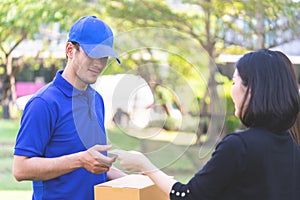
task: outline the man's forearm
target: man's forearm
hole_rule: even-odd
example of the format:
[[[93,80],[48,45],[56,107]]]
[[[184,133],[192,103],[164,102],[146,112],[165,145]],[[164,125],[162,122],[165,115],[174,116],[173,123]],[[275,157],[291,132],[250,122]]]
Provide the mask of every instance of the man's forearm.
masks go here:
[[[100,174],[109,171],[110,167],[111,167],[113,162],[115,162],[116,158],[111,158],[107,157],[101,153],[111,148],[111,145],[96,145],[85,151],[54,158],[31,157],[31,158],[24,156],[14,156],[13,172],[15,177],[17,181],[26,180],[47,180],[52,179],[70,172],[79,168],[84,168],[88,171],[95,174]]]
[[[49,180],[70,172],[83,166],[80,159],[82,152],[78,153],[72,154],[54,158],[50,158],[34,157],[30,158],[22,156],[15,156],[14,160],[14,164],[13,171],[15,177],[18,181],[27,180]]]

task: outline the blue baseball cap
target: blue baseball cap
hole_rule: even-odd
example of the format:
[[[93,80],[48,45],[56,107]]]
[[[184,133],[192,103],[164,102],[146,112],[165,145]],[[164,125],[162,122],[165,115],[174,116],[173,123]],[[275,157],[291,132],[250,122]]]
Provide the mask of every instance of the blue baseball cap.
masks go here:
[[[68,42],[77,42],[88,56],[92,58],[100,58],[110,56],[115,57],[119,64],[121,63],[116,52],[113,48],[114,37],[111,29],[106,23],[99,19],[95,16],[84,16],[74,23],[71,28],[69,33],[69,37]]]

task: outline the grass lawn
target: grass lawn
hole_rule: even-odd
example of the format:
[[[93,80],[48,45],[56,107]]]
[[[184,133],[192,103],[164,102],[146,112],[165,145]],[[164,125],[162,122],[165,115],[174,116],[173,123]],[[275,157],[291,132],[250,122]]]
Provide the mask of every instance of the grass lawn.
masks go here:
[[[6,120],[1,119],[0,122],[0,181],[0,189],[1,191],[6,190],[31,190],[31,182],[27,181],[19,182],[16,181],[12,175],[12,171],[13,151],[15,140],[16,135],[19,128],[19,123],[18,121]]]
[[[146,138],[147,139],[142,139],[131,136],[132,135],[138,136],[135,134],[127,134],[119,130],[107,130],[108,140],[113,146],[113,148],[118,148],[126,150],[135,150],[140,151],[146,155],[155,165],[164,171],[171,176],[174,176],[178,181],[186,182],[206,163],[209,158],[211,154],[211,147],[207,147],[206,145],[202,145],[201,153],[200,151],[200,147],[196,145],[178,145],[178,143],[182,144],[185,142],[179,142],[176,140],[183,140],[182,136],[178,136],[178,134],[184,135],[187,139],[187,144],[191,143],[191,133],[165,132],[161,133],[161,135],[168,135],[165,137],[163,137],[153,134],[149,137],[144,137],[146,136],[145,131],[151,131],[151,128],[146,130],[142,130],[140,134],[142,138]],[[207,156],[202,156],[202,152],[206,152],[208,152]],[[120,167],[117,162],[116,162],[115,166]],[[170,135],[177,134],[177,136],[173,137]],[[171,138],[169,141],[164,138]]]
[[[129,135],[117,129],[107,130],[108,139],[114,148],[129,150],[137,150],[146,154],[149,159],[164,171],[168,173],[170,176],[174,176],[178,180],[184,182],[188,181],[203,165],[207,161],[208,157],[199,159],[199,147],[195,145],[190,146],[188,145],[177,145],[170,141],[152,140],[148,138],[144,139],[139,139]],[[19,122],[17,121],[6,120],[0,119],[0,199],[2,199],[1,194],[5,191],[31,191],[31,182],[29,181],[18,182],[13,178],[11,170],[13,158],[13,151],[16,135],[19,128]],[[174,134],[176,133],[168,132],[164,134]],[[115,165],[120,168],[120,167],[117,161]],[[205,149],[207,147],[203,146],[201,147]]]
[[[0,142],[3,143],[14,143],[15,141],[15,137],[19,128],[19,121],[8,120],[0,119]]]

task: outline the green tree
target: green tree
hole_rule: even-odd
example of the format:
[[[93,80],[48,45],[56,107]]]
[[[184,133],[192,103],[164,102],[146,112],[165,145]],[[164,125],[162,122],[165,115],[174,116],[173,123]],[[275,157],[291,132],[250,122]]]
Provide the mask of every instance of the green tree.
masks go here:
[[[60,24],[60,31],[62,32],[69,28],[72,23],[84,14],[101,14],[101,9],[95,9],[90,1],[75,0],[71,1],[63,0],[55,0],[51,1],[43,0],[2,0],[0,3],[1,10],[0,11],[0,50],[3,66],[4,64],[4,71],[2,75],[2,81],[3,85],[2,90],[2,101],[1,101],[3,113],[2,118],[10,118],[9,106],[15,102],[16,97],[15,90],[15,77],[17,70],[12,65],[12,52],[26,39],[35,39],[36,35],[40,33],[40,29],[42,25],[50,28],[56,22]],[[49,38],[45,38],[46,45]],[[49,36],[53,38],[53,35]]]
[[[214,63],[214,59],[220,54],[225,46],[224,39],[226,31],[230,24],[222,21],[223,17],[228,13],[232,5],[232,1],[211,0],[195,1],[183,1],[179,7],[166,1],[150,1],[146,0],[136,1],[112,1],[106,11],[117,20],[115,22],[120,31],[126,31],[126,29],[137,27],[161,27],[180,32],[180,33],[194,41],[197,45],[199,50],[195,55],[190,55],[196,52],[191,49],[181,49],[181,56],[186,55],[197,57],[201,52],[202,47],[211,59],[206,59],[206,61],[199,59],[195,66],[197,72],[201,71],[202,75],[205,74],[208,87],[198,88],[194,91],[205,91],[203,92],[198,92],[199,107],[201,112],[199,119],[210,118],[212,113],[218,116],[225,115],[225,110],[221,107],[222,102],[217,99],[218,93],[217,89],[218,85],[215,76],[217,69]],[[180,38],[175,38],[170,42],[170,46],[180,46]],[[203,131],[205,124],[200,122],[197,132],[199,138]],[[219,132],[220,127],[211,127],[210,132]],[[176,66],[174,56],[169,61],[172,66]],[[189,76],[188,78],[195,77],[195,73],[182,73]],[[181,71],[192,71],[187,68]],[[191,65],[180,65],[183,66],[191,67]],[[144,37],[149,37],[149,35],[144,35]],[[125,23],[127,26],[123,26]]]
[[[281,43],[293,40],[296,37],[299,30],[299,21],[295,20],[299,17],[299,4],[290,0],[269,0],[265,1],[247,0],[240,1],[224,0],[189,0],[175,1],[143,0],[120,0],[112,1],[107,7],[107,12],[113,19],[115,26],[121,32],[127,31],[134,28],[147,27],[157,27],[175,30],[185,35],[198,43],[199,48],[204,48],[210,58],[207,67],[209,71],[206,75],[208,79],[206,89],[200,98],[199,105],[201,111],[200,115],[205,115],[210,117],[213,113],[216,117],[224,113],[220,105],[224,102],[219,102],[217,97],[219,92],[218,87],[219,83],[216,80],[217,69],[214,62],[217,57],[228,49],[237,47],[242,51],[266,47],[272,47]],[[169,45],[178,46],[180,40],[176,39]],[[199,137],[203,128],[201,123],[199,123],[198,135]],[[203,65],[196,66],[199,70],[203,71]],[[211,132],[214,132],[216,127],[211,127]],[[177,8],[176,2],[181,2]],[[148,34],[143,37],[149,37]],[[153,38],[159,39],[157,36]]]

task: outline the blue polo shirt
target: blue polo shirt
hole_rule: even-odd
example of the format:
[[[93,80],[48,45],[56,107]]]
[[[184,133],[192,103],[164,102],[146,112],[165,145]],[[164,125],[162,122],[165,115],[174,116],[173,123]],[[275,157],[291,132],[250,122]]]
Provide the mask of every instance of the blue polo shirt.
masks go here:
[[[49,158],[62,156],[86,150],[96,144],[106,144],[106,134],[104,126],[104,106],[102,97],[93,89],[89,86],[87,90],[82,91],[75,88],[61,76],[62,71],[58,71],[54,80],[39,91],[33,97],[27,104],[22,115],[21,124],[16,140],[14,155],[33,157],[42,157]],[[95,174],[88,172],[85,168],[81,168],[69,173],[53,179],[45,181],[33,181],[33,199],[38,200],[43,199],[86,200],[90,200],[94,199],[93,186],[106,181],[106,173],[100,174]]]

